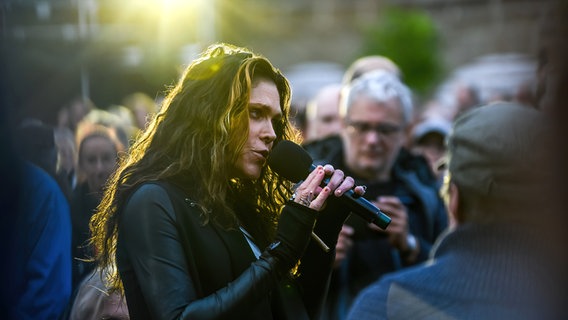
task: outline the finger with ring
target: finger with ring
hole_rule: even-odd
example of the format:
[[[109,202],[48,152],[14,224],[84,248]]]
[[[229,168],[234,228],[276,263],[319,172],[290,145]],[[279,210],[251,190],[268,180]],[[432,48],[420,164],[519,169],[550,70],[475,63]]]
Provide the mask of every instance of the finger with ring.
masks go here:
[[[309,207],[313,198],[313,192],[311,191],[305,196],[300,197],[300,203],[304,205]]]

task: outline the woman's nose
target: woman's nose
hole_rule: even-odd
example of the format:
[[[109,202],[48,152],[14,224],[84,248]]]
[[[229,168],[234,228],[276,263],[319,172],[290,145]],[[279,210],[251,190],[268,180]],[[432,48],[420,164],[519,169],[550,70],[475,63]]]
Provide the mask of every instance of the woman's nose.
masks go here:
[[[275,140],[276,138],[276,133],[274,129],[274,125],[273,125],[272,121],[267,121],[266,125],[263,128],[261,138],[267,142],[271,142]]]

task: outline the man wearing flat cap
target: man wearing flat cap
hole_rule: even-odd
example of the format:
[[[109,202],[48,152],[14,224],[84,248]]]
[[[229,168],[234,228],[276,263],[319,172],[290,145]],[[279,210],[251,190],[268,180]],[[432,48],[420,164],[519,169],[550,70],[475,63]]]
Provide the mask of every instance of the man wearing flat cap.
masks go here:
[[[451,227],[440,236],[432,250],[430,259],[424,263],[384,277],[370,286],[359,295],[349,314],[348,319],[555,319],[560,315],[554,303],[557,297],[555,288],[559,286],[555,261],[558,257],[553,221],[557,212],[553,209],[552,178],[555,172],[550,155],[552,134],[552,127],[546,116],[538,110],[509,103],[496,103],[474,109],[460,116],[455,122],[448,138],[448,161],[443,190]]]

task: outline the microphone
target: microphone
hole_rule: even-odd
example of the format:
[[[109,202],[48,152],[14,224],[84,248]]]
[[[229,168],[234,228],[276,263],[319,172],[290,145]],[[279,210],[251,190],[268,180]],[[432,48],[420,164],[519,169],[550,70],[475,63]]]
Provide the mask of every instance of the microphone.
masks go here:
[[[310,155],[299,145],[287,140],[280,141],[273,149],[267,161],[270,168],[281,176],[295,183],[300,181],[306,178],[308,174],[316,168]],[[355,194],[353,190],[349,190],[342,195],[339,199],[344,204],[354,213],[369,223],[372,223],[384,230],[388,226],[391,221],[390,217],[384,214],[380,209],[364,198]],[[326,179],[324,185],[330,180]]]

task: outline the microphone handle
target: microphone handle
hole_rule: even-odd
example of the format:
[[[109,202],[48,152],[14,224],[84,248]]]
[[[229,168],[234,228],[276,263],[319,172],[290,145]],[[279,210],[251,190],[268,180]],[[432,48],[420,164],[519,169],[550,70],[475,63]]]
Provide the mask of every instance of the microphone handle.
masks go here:
[[[356,214],[367,222],[372,223],[384,230],[391,223],[391,218],[385,214],[377,207],[366,199],[362,197],[355,194],[353,190],[349,190],[341,196],[345,199],[344,203],[346,203],[352,212]],[[367,210],[362,210],[361,207],[363,207]]]
[[[353,190],[347,190],[341,197],[347,205],[351,211],[359,216],[369,223],[372,223],[384,230],[391,223],[391,218],[385,214],[377,207],[366,199],[362,197],[355,194]],[[328,184],[330,178],[326,178],[322,183],[322,187]],[[316,165],[311,164],[309,172],[311,172],[316,169]]]

